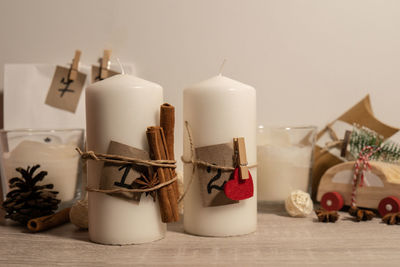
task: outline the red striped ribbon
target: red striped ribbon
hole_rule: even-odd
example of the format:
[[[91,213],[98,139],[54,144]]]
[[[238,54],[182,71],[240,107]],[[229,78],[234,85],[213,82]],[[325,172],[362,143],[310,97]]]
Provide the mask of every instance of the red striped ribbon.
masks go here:
[[[369,161],[369,158],[375,153],[380,150],[380,147],[366,146],[360,152],[354,166],[353,181],[352,193],[351,200],[351,206],[355,207],[356,205],[356,196],[357,182],[361,188],[364,184],[365,170],[370,170],[371,168]],[[359,179],[359,184],[358,182]]]

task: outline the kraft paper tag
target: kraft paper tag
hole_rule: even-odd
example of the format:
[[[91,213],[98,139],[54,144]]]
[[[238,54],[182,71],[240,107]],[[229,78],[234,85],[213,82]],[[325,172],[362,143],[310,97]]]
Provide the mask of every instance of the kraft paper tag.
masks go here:
[[[197,169],[198,176],[200,183],[200,189],[204,207],[209,207],[233,204],[239,202],[227,198],[223,189],[226,182],[230,180],[233,172],[222,171],[221,169],[216,169],[199,165]],[[226,143],[228,144],[223,144],[201,147],[195,149],[197,159],[221,166],[233,167],[234,165],[233,156],[234,152],[232,144]]]
[[[100,78],[100,67],[98,66],[92,65],[91,78],[92,83],[102,80]],[[121,73],[112,70],[108,70],[107,73],[107,78],[116,75]]]
[[[102,170],[100,181],[100,189],[104,190],[125,188],[130,189],[138,188],[137,184],[133,182],[137,179],[141,177],[141,173],[147,177],[152,177],[148,175],[153,175],[151,168],[146,166],[127,164],[117,164],[113,163],[105,162],[104,166]],[[133,158],[137,158],[145,160],[149,160],[150,158],[148,152],[120,143],[113,141],[111,141],[108,149],[107,154],[113,155],[124,156]],[[112,195],[129,199],[135,202],[139,203],[142,193],[136,193],[123,192],[119,193],[113,193]]]
[[[78,73],[76,80],[73,81],[68,79],[69,69],[61,66],[57,66],[46,98],[45,103],[53,107],[65,110],[70,112],[75,113],[85,82],[86,78],[86,74],[79,72]]]

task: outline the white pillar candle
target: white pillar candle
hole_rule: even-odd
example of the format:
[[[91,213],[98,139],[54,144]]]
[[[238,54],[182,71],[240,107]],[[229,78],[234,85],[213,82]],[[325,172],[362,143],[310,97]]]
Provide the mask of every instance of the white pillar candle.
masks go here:
[[[93,84],[86,89],[87,149],[99,153],[106,153],[111,140],[148,151],[148,146],[145,132],[147,127],[159,124],[159,110],[163,100],[162,87],[154,83],[129,75],[117,75]],[[151,196],[142,194],[139,204],[128,200],[108,195],[103,193],[89,192],[89,236],[92,241],[105,244],[135,244],[149,242],[163,238],[166,230],[166,225],[161,222],[158,201],[154,202]],[[88,186],[94,188],[99,187],[103,162],[88,161]]]
[[[19,177],[22,175],[16,171],[16,168],[20,167],[24,169],[39,164],[40,168],[36,171],[34,175],[38,174],[41,171],[45,171],[48,173],[43,180],[39,184],[54,184],[54,190],[59,192],[57,198],[64,202],[72,201],[75,197],[77,182],[79,167],[79,155],[75,152],[76,145],[72,144],[49,144],[28,140],[24,140],[17,145],[11,152],[4,153],[3,157],[5,168],[5,174],[8,180],[14,177]]]
[[[191,128],[195,147],[200,147],[225,143],[232,143],[233,137],[245,137],[247,159],[250,165],[256,163],[256,90],[250,86],[220,75],[184,89],[184,121],[188,121]],[[202,203],[199,180],[195,179],[192,183],[184,199],[184,228],[186,232],[198,235],[211,236],[229,236],[247,234],[255,231],[257,223],[257,206],[256,195],[257,177],[256,168],[250,169],[254,184],[254,196],[234,204],[212,207],[204,207]],[[184,164],[184,179],[186,188],[192,173],[192,164]],[[189,159],[191,155],[189,142],[184,142],[184,158]],[[188,132],[185,131],[185,140]]]

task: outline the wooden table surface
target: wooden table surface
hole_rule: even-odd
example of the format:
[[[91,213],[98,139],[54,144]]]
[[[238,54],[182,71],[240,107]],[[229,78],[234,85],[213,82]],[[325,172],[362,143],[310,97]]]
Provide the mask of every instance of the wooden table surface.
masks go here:
[[[177,223],[169,225],[167,234],[165,239],[151,243],[139,245],[119,246],[109,246],[96,244],[89,241],[87,232],[78,230],[73,225],[68,224],[46,232],[34,234],[28,233],[24,228],[3,223],[0,227],[0,264],[4,266],[27,265],[53,266],[58,265],[85,266],[92,265],[96,266],[107,265],[147,265],[151,266],[168,265],[172,266],[187,265],[201,266],[205,265],[248,266],[258,265],[265,266],[291,265],[310,266],[319,266],[323,265],[336,266],[400,266],[400,225],[390,226],[381,223],[380,219],[358,223],[352,221],[346,213],[341,213],[341,217],[337,223],[317,223],[314,213],[307,218],[292,218],[287,216],[279,205],[259,207],[257,232],[250,235],[226,238],[210,238],[194,236],[184,233],[182,223]]]

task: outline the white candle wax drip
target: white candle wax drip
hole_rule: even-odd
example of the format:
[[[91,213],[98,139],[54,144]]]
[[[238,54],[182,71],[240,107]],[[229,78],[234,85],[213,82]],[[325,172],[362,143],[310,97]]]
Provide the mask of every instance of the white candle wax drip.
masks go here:
[[[256,90],[250,86],[220,75],[184,89],[184,120],[188,122],[192,130],[194,146],[200,147],[225,143],[232,143],[233,137],[245,137],[247,159],[250,165],[256,163]],[[230,236],[250,233],[256,231],[257,217],[257,210],[256,191],[253,197],[246,199],[234,204],[214,207],[203,207],[200,191],[199,179],[194,179],[184,199],[184,228],[187,232],[198,235],[211,236]],[[194,167],[190,164],[184,164],[184,178],[185,188],[187,187]],[[187,132],[185,130],[184,158],[190,159],[191,155]],[[256,167],[250,170],[253,179],[255,192],[257,187],[257,176]]]

